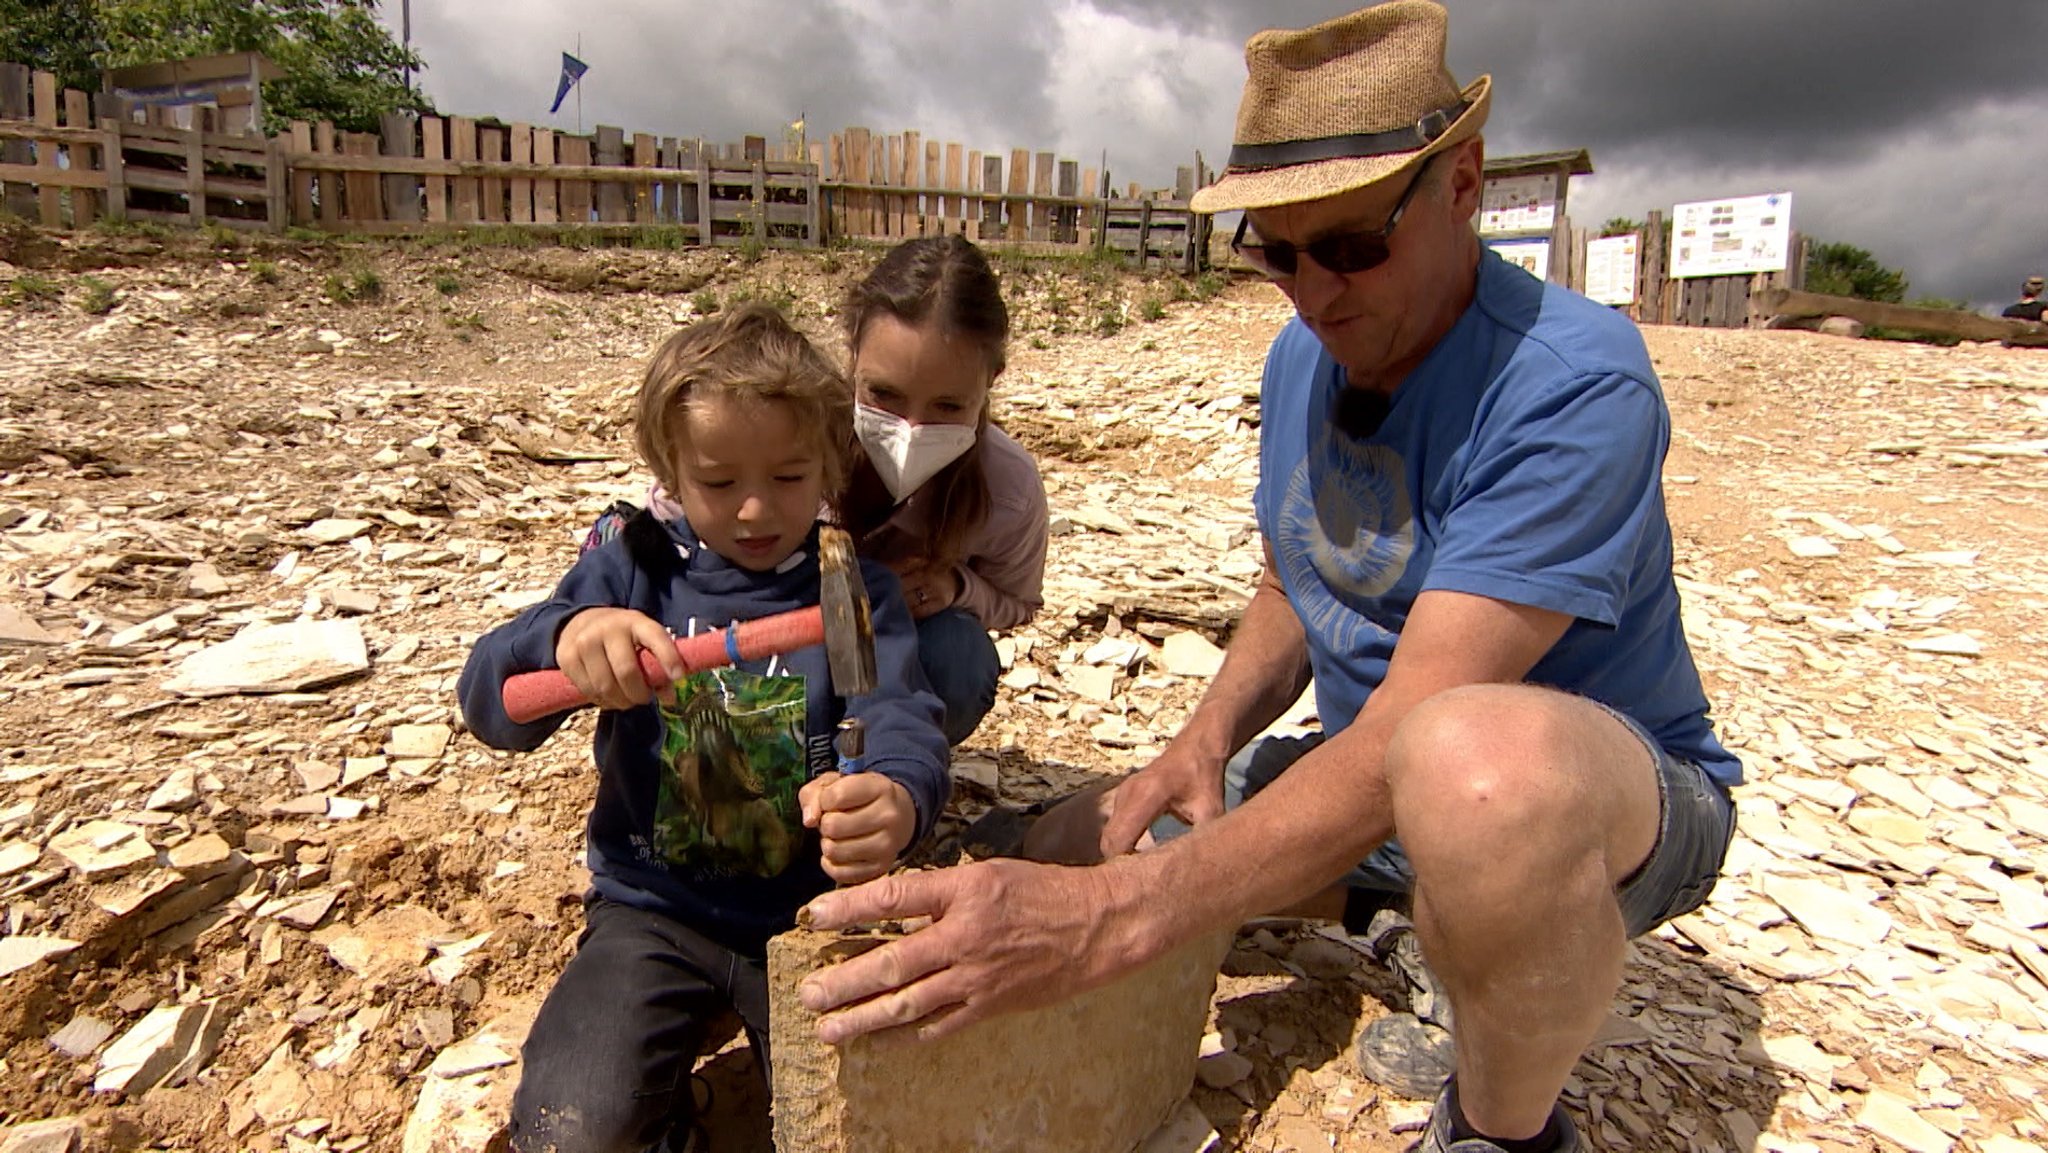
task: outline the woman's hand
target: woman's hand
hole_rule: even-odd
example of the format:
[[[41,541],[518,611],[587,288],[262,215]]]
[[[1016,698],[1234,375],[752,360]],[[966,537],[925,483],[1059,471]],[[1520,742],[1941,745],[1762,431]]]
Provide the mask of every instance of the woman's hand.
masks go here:
[[[963,590],[963,579],[953,565],[940,568],[927,565],[907,565],[897,572],[902,582],[906,602],[914,619],[920,621],[953,606],[959,599]]]

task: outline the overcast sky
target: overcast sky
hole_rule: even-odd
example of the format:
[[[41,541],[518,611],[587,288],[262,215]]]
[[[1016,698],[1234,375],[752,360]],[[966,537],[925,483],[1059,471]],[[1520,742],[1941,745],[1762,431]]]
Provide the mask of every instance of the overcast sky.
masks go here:
[[[1911,294],[2005,303],[2025,274],[2048,269],[2048,1],[1989,0],[1935,6],[1922,0],[1722,0],[1693,4],[1616,0],[1451,0],[1450,66],[1462,84],[1484,71],[1496,78],[1489,155],[1588,147],[1597,173],[1573,181],[1567,207],[1581,227],[1697,199],[1792,191],[1797,230],[1858,245],[1910,276]],[[1051,150],[1092,167],[1106,151],[1117,180],[1165,186],[1198,149],[1218,168],[1227,152],[1243,75],[1242,41],[1264,26],[1304,26],[1349,10],[1341,0],[1058,0],[1041,6],[993,0],[412,0],[413,40],[430,65],[421,83],[443,111],[576,127],[574,101],[548,118],[561,51],[582,47],[584,124],[728,141],[749,133],[772,136],[803,113],[815,138],[854,124],[880,132],[911,129],[970,148]],[[387,22],[398,25],[400,0],[385,0]]]

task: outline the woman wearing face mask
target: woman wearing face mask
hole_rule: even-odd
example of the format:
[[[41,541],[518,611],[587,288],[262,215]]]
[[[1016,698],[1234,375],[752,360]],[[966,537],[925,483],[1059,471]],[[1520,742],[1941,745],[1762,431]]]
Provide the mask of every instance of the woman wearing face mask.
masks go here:
[[[998,280],[981,251],[960,235],[914,239],[894,247],[850,293],[843,310],[856,400],[857,457],[844,506],[846,519],[862,554],[882,561],[902,577],[906,599],[917,621],[922,662],[931,684],[946,706],[945,735],[956,746],[970,735],[993,704],[1000,665],[988,631],[1019,628],[1040,610],[1048,524],[1047,502],[1032,455],[989,420],[989,388],[1004,368],[1009,319]]]

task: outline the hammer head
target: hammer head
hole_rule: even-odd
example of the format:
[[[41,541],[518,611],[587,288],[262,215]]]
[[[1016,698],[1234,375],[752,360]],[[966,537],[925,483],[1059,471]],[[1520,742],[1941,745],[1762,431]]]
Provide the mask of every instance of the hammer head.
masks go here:
[[[828,526],[820,529],[821,609],[830,674],[834,692],[843,698],[864,695],[875,690],[877,676],[873,633],[869,602],[850,535],[842,530]]]

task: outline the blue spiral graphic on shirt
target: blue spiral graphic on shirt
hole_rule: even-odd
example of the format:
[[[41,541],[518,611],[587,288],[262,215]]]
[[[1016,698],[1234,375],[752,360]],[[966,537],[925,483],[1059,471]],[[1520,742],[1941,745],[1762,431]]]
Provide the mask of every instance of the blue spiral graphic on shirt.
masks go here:
[[[1352,652],[1388,634],[1347,602],[1383,597],[1402,579],[1415,547],[1415,532],[1404,457],[1390,446],[1358,443],[1344,437],[1326,436],[1312,448],[1291,475],[1280,514],[1278,552],[1287,578],[1289,594],[1305,624],[1335,652]]]

